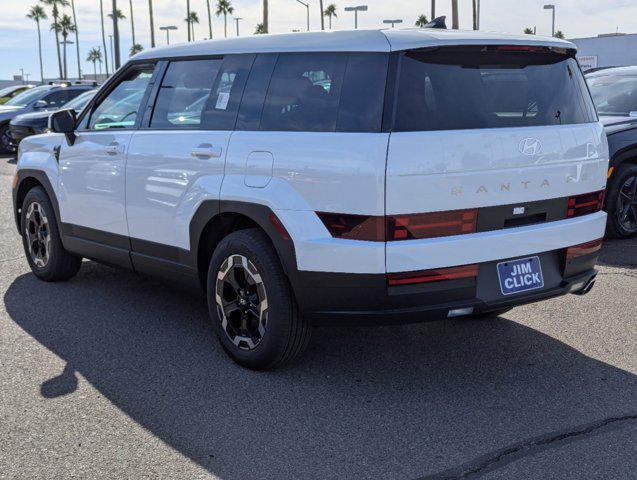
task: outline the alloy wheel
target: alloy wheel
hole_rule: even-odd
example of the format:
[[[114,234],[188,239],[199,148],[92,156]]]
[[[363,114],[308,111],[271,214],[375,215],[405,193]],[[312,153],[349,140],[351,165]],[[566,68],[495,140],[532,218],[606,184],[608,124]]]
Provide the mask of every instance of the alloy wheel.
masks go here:
[[[233,344],[242,350],[252,350],[258,346],[266,332],[268,320],[268,302],[265,287],[261,276],[254,264],[243,255],[231,255],[222,264],[218,272],[215,287],[215,296],[218,314],[223,330]]]
[[[26,214],[25,231],[29,253],[34,264],[39,268],[43,268],[48,264],[51,246],[51,238],[49,224],[47,217],[41,205],[36,202],[32,202],[29,206]]]
[[[637,233],[637,176],[632,176],[625,180],[625,181],[619,190],[616,213],[618,222],[627,233]]]

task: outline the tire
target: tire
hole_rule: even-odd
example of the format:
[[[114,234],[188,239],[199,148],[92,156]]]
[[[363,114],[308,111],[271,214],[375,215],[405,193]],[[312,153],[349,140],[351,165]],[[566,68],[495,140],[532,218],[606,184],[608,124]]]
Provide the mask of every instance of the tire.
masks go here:
[[[223,239],[215,250],[209,264],[207,286],[208,307],[215,331],[226,353],[239,365],[254,370],[272,369],[291,362],[299,357],[308,345],[311,335],[311,326],[299,313],[294,296],[275,250],[266,234],[260,229],[254,228],[234,232]]]
[[[51,282],[68,280],[77,274],[82,264],[82,258],[70,253],[64,249],[60,236],[55,213],[50,200],[45,191],[42,187],[35,187],[28,191],[22,204],[21,219],[21,230],[24,250],[29,264],[33,273],[41,280]]]
[[[468,317],[469,319],[478,320],[496,320],[499,316],[503,315],[513,309],[511,308],[503,308],[498,310],[487,312],[473,314]]]
[[[9,128],[9,123],[1,126],[0,129],[0,154],[15,153],[15,147],[13,147],[12,140]]]
[[[625,164],[620,166],[609,184],[607,191],[606,210],[608,214],[607,231],[608,236],[614,238],[631,238],[637,236],[637,165]],[[627,204],[629,208],[626,210]]]

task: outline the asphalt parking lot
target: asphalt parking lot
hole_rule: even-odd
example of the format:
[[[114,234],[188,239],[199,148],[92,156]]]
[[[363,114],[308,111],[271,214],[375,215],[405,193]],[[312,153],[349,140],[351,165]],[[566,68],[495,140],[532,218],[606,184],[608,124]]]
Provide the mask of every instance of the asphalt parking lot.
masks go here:
[[[12,216],[10,189],[16,160],[0,156],[0,470],[0,478],[217,478],[227,480],[266,479],[437,479],[448,478],[523,479],[637,479],[637,240],[606,242],[597,285],[586,297],[569,296],[519,308],[492,322],[458,320],[398,327],[317,329],[303,362],[269,373],[255,373],[237,367],[225,356],[209,328],[204,300],[188,291],[86,261],[78,277],[67,283],[45,284],[30,274]]]

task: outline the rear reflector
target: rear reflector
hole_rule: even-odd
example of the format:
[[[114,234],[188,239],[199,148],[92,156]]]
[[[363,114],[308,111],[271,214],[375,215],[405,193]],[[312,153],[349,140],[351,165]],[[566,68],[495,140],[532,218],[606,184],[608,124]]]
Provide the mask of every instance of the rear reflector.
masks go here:
[[[476,231],[478,209],[471,209],[469,210],[459,210],[443,212],[390,216],[387,217],[387,241],[414,239],[421,239],[472,233]]]
[[[269,216],[269,220],[272,225],[273,225],[280,235],[283,240],[290,240],[290,238],[289,234],[277,216],[272,212],[271,212]]]
[[[568,204],[567,217],[570,218],[594,213],[603,209],[605,190],[570,197],[568,200]]]
[[[387,275],[388,286],[394,286],[425,283],[443,281],[457,279],[477,277],[478,271],[478,264],[427,270],[413,272],[397,273],[392,273]]]
[[[601,249],[603,241],[602,239],[598,239],[593,241],[577,245],[567,248],[566,252],[566,256],[567,260],[595,253]]]

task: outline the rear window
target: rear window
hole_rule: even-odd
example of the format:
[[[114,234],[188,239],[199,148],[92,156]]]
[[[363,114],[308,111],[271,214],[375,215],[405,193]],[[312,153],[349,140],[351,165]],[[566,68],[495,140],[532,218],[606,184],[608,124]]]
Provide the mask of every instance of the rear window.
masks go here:
[[[431,51],[414,51],[405,53],[401,62],[394,131],[421,131],[578,124],[598,121],[594,108],[577,62],[569,56],[542,48],[532,51],[502,50],[509,47],[479,47],[475,48],[442,48]]]

